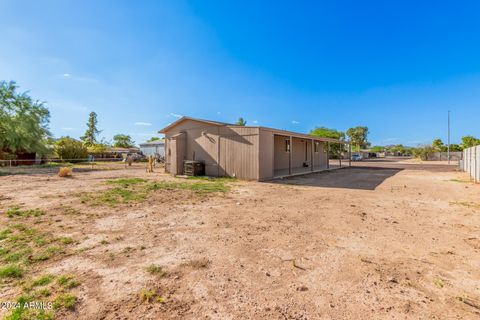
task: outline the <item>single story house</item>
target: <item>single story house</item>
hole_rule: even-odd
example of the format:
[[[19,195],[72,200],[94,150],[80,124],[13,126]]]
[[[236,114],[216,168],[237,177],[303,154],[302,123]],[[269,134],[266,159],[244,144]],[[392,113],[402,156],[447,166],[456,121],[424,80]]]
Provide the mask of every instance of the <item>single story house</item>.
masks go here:
[[[349,142],[328,138],[322,138],[310,135],[258,126],[243,126],[214,121],[183,117],[159,131],[165,135],[166,165],[165,170],[174,175],[183,175],[183,164],[185,160],[191,160],[202,161],[205,166],[205,175],[210,176],[228,176],[242,179],[263,181],[293,175],[325,170],[329,168],[329,160],[328,147],[330,143],[347,144]]]
[[[163,139],[159,139],[161,140],[158,140],[142,143],[138,146],[140,146],[140,151],[146,156],[154,155],[159,155],[162,157],[166,156],[165,155],[165,142]]]

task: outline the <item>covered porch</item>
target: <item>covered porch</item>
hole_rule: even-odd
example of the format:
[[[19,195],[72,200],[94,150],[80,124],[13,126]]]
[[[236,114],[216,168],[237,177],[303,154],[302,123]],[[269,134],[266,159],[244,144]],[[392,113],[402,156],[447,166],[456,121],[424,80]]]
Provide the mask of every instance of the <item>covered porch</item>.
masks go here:
[[[324,138],[313,138],[309,135],[294,135],[274,134],[274,178],[279,178],[341,168],[346,167],[351,165],[351,147],[349,143],[345,141],[339,141],[334,139]],[[339,158],[332,161],[330,160],[333,155]],[[332,148],[332,144],[338,145],[336,148]],[[347,159],[341,159],[346,156]]]

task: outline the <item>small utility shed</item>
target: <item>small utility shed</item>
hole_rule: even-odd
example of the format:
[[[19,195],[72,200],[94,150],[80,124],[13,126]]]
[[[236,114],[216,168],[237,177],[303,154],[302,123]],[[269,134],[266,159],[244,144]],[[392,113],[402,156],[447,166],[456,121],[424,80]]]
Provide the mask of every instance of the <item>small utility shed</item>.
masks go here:
[[[159,140],[158,140],[142,143],[140,145],[140,151],[146,156],[155,155],[159,155],[162,157],[166,156],[165,155],[165,143],[163,139]]]
[[[165,135],[166,165],[166,172],[173,174],[183,174],[183,160],[196,160],[205,162],[205,175],[210,176],[228,176],[251,180],[269,180],[280,177],[329,169],[329,160],[328,147],[330,143],[345,144],[349,142],[333,139],[316,137],[311,135],[257,126],[242,126],[214,121],[183,117],[159,131]]]

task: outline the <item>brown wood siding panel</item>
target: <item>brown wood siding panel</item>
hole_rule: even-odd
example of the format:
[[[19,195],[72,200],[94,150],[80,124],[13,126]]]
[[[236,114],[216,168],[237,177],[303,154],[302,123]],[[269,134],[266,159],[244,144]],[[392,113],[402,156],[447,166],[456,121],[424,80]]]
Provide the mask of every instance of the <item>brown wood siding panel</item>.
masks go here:
[[[165,138],[165,172],[169,173],[171,172],[170,170],[171,164],[170,166],[171,156],[169,151],[168,151],[171,146],[171,143],[169,138]]]
[[[176,147],[175,153],[176,157],[176,170],[175,174],[183,174],[183,161],[185,158],[186,143],[185,134],[181,134],[180,136],[175,137]]]
[[[259,180],[271,180],[274,176],[274,136],[272,132],[260,129],[259,134]]]
[[[222,127],[220,130],[220,171],[223,175],[232,176],[242,179],[248,179],[257,180],[259,177],[259,159],[258,154],[259,136],[259,132],[258,128],[243,128],[237,127],[233,128],[227,127]]]
[[[303,139],[293,138],[292,159],[292,168],[302,168],[305,161],[305,139]],[[307,162],[309,162],[308,159]]]
[[[200,160],[205,162],[205,170],[207,175],[217,176],[218,172],[218,135],[219,127],[214,125],[209,125],[202,122],[191,120],[187,120],[174,127],[165,134],[167,140],[168,139],[181,132],[185,132],[185,152],[184,159],[180,160]]]
[[[184,159],[189,160],[197,160],[204,160],[206,175],[212,176],[233,175],[242,179],[248,179],[259,180],[259,127],[241,127],[219,126],[211,125],[192,120],[186,120],[165,133],[167,150],[171,145],[171,137],[181,132],[185,132],[185,154]],[[167,162],[171,158],[167,156]]]
[[[290,139],[288,138],[290,137],[274,135],[274,170],[281,170],[288,169],[289,167],[289,160],[290,154],[285,151],[285,140],[286,140]]]
[[[327,154],[325,153],[325,149],[326,143],[324,142],[320,142],[319,148],[319,152],[318,153],[314,153],[314,169],[317,170],[322,169],[326,169],[327,167],[326,162]]]

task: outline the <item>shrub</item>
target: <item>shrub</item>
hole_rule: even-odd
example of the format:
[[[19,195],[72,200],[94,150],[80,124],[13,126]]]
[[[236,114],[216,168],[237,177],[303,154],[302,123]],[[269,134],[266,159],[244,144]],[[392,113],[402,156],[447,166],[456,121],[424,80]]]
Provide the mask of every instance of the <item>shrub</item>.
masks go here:
[[[165,270],[161,266],[153,264],[151,264],[151,265],[147,267],[147,271],[151,274],[161,276],[159,277],[163,277],[166,273]]]
[[[63,137],[57,141],[55,147],[55,151],[58,156],[62,159],[67,160],[71,162],[80,159],[86,159],[88,155],[88,151],[82,142],[72,138],[68,137]]]
[[[156,291],[157,290],[152,290],[142,289],[139,295],[141,300],[144,302],[150,302],[148,303],[154,302],[165,303],[165,299],[159,295]]]
[[[78,299],[75,295],[69,294],[62,294],[55,299],[53,305],[54,309],[64,308],[72,310],[74,309]]]
[[[107,144],[103,143],[98,143],[96,144],[95,144],[88,146],[88,152],[95,154],[100,154],[105,152],[108,151],[109,146]]]
[[[58,176],[61,177],[71,177],[72,175],[72,168],[70,167],[62,167],[59,169]]]
[[[80,285],[80,282],[75,279],[73,278],[75,277],[68,275],[64,275],[66,276],[61,276],[57,281],[58,284],[66,288],[71,289],[76,287]]]
[[[54,278],[54,276],[52,275],[45,275],[41,277],[34,281],[33,280],[32,286],[44,286],[51,283]]]
[[[425,161],[428,160],[429,155],[433,154],[435,151],[435,150],[432,146],[426,145],[413,149],[413,153],[415,157]]]
[[[2,268],[0,268],[0,278],[20,278],[23,276],[23,272],[25,272],[19,267],[14,265],[10,265]]]

